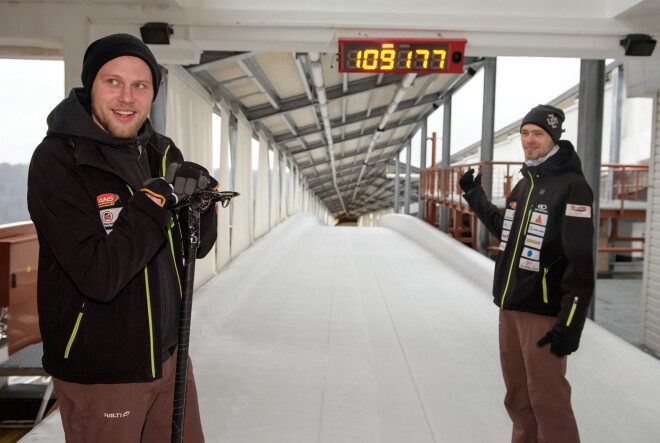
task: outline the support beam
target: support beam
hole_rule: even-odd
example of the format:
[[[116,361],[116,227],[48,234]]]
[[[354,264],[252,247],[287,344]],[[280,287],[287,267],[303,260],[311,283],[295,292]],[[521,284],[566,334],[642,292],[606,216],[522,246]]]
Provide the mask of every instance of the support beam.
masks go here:
[[[410,167],[412,146],[411,142],[409,142],[406,149],[406,163],[405,170],[404,203],[404,213],[408,215],[410,214],[410,205],[411,201],[410,197],[411,193],[411,172]],[[398,180],[398,177],[395,178]]]
[[[421,130],[420,157],[420,169],[426,169],[426,146],[427,140],[428,120],[424,119]],[[421,221],[425,219],[425,208],[424,203],[421,199],[421,179],[418,185],[418,217]]]
[[[496,72],[496,58],[488,57],[485,62],[484,79],[483,113],[480,162],[493,161],[494,143],[494,127]],[[483,223],[479,222],[478,242],[478,250],[486,255],[486,247],[490,242],[490,233]],[[486,178],[482,184],[484,190],[489,199],[492,195],[492,166],[486,166],[482,172]]]
[[[594,225],[593,254],[594,260],[594,279],[596,275],[599,221],[599,202],[602,138],[604,90],[604,60],[586,60],[581,61],[580,75],[578,121],[577,152],[582,162],[584,175],[594,194],[594,201],[592,209],[592,217]],[[594,319],[595,307],[595,295],[591,301],[589,318]]]
[[[442,148],[441,165],[444,166],[450,166],[451,160],[451,131],[452,109],[452,96],[449,96],[444,99],[443,118]],[[449,227],[449,208],[442,204],[440,214],[439,229],[443,232],[448,233]]]
[[[395,161],[395,168],[394,191],[394,212],[398,214],[400,209],[400,203],[399,201],[400,197],[399,182],[400,182],[399,178],[400,170],[399,157],[397,154]]]
[[[341,98],[372,91],[378,89],[392,86],[401,80],[401,76],[394,74],[385,74],[381,83],[377,84],[378,76],[365,78],[348,83],[348,92],[344,92],[343,84],[330,88],[326,89],[327,102],[330,103],[335,100],[340,100]],[[273,116],[283,112],[289,112],[314,106],[309,101],[307,95],[305,94],[281,101],[282,108],[279,110],[275,110],[269,105],[264,105],[247,110],[247,118],[251,121],[259,120]]]

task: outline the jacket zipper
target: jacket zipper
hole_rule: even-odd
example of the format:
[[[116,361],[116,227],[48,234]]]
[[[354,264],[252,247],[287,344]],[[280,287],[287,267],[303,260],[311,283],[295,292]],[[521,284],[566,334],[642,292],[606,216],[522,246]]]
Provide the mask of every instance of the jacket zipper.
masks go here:
[[[150,353],[151,363],[152,377],[155,378],[155,366],[154,349],[153,326],[152,314],[151,309],[150,292],[148,272],[147,266],[145,266],[144,269],[146,292],[146,297],[148,313],[148,318],[150,341]],[[132,197],[134,193],[132,189],[129,185],[126,185]]]
[[[578,296],[575,296],[574,299],[572,307],[566,324],[567,327],[571,325],[570,324],[571,322],[577,307],[578,301]]]
[[[528,213],[527,209],[534,185],[532,174],[528,171],[527,171],[530,178],[530,182],[531,184],[530,188],[523,213],[523,219],[520,225],[518,234],[517,235],[515,247],[512,255],[512,259],[504,291],[502,295],[501,303],[501,307],[503,307],[504,302],[508,289],[512,272],[517,256],[517,252],[520,239],[523,229],[527,224],[526,220],[528,220],[531,215],[531,208]]]
[[[542,280],[543,298],[544,303],[548,304],[547,291],[547,284],[546,277],[549,270],[548,268],[544,268],[544,272]]]
[[[74,341],[78,331],[83,315],[84,301],[81,307],[81,308],[81,309],[79,313],[73,330],[71,334],[65,350],[64,357],[66,359],[68,359],[69,353]]]

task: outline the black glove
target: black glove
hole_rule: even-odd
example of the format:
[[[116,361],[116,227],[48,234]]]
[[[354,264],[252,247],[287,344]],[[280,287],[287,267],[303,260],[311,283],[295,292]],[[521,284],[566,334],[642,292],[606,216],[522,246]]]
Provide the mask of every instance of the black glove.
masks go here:
[[[217,180],[210,175],[205,167],[195,163],[185,161],[181,163],[172,163],[166,168],[165,181],[173,185],[174,192],[180,199],[191,196],[197,192],[203,190],[216,190],[219,186]]]
[[[570,354],[578,349],[579,344],[573,342],[553,329],[537,341],[537,346],[542,347],[550,343],[551,347],[550,349],[551,353],[559,357],[562,357]]]
[[[482,175],[480,172],[475,179],[474,174],[475,170],[471,168],[459,179],[459,185],[463,191],[467,194],[474,189],[481,186],[481,179]]]
[[[144,184],[144,187],[140,190],[162,200],[160,206],[166,209],[177,204],[178,200],[177,195],[173,193],[173,189],[172,185],[167,183],[163,177],[148,179]]]

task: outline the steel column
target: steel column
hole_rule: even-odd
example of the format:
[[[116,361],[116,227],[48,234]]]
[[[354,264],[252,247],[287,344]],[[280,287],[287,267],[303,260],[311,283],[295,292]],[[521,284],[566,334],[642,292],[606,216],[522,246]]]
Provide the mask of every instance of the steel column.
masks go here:
[[[410,199],[411,191],[411,176],[410,178],[411,171],[410,167],[411,159],[412,143],[408,142],[406,149],[406,161],[405,170],[404,203],[404,213],[410,215],[410,209],[411,197]]]
[[[496,72],[496,58],[489,57],[485,59],[484,74],[484,85],[483,108],[482,130],[480,160],[482,162],[492,161],[494,148],[494,127]],[[477,244],[479,251],[485,254],[487,252],[485,248],[489,245],[491,235],[487,228],[480,221],[479,225],[478,238]],[[484,166],[482,171],[483,177],[482,185],[484,190],[489,198],[492,196],[492,166]]]
[[[397,155],[395,159],[395,166],[394,199],[394,212],[398,214],[400,207],[400,202],[399,177],[400,171],[399,156]]]
[[[426,169],[426,149],[427,137],[428,123],[427,119],[424,119],[421,129],[420,158],[420,170]],[[425,203],[422,199],[422,187],[421,172],[420,174],[420,179],[418,185],[418,217],[421,221],[425,219]]]
[[[594,194],[594,200],[592,210],[592,215],[594,226],[593,254],[594,260],[594,279],[596,276],[599,223],[599,200],[601,164],[603,113],[605,66],[604,60],[586,60],[581,60],[579,92],[577,151],[582,162],[584,175]],[[595,293],[592,298],[589,313],[589,318],[594,319],[595,305]]]
[[[444,106],[443,113],[443,125],[442,148],[441,166],[450,166],[451,154],[450,155],[451,145],[452,96],[450,95],[445,98],[443,105]],[[449,227],[449,207],[442,205],[440,213],[439,228],[443,232],[448,233]]]

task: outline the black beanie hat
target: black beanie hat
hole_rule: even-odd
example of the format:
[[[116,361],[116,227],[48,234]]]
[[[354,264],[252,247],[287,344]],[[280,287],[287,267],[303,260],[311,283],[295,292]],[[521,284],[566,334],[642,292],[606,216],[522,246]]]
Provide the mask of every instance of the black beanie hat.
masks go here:
[[[522,121],[521,128],[527,124],[533,124],[540,127],[550,135],[555,144],[557,144],[563,131],[562,128],[562,124],[565,119],[564,113],[561,109],[548,105],[538,105],[530,110],[525,116]]]
[[[156,60],[153,54],[146,44],[139,39],[129,34],[113,34],[97,40],[90,44],[84,55],[82,72],[81,77],[83,86],[86,92],[90,94],[95,77],[101,68],[109,61],[122,56],[133,56],[142,59],[148,66],[151,71],[152,75],[154,94],[154,101],[157,95],[161,77],[160,69]]]

